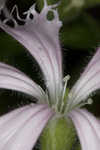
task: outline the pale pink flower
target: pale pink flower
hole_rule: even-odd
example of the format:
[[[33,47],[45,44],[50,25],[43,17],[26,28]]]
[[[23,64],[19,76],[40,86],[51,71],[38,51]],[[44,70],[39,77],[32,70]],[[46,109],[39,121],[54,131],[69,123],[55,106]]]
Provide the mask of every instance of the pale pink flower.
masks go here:
[[[62,114],[64,104],[64,100],[66,91],[67,83],[69,76],[68,76],[63,79],[62,70],[62,61],[61,50],[59,42],[59,30],[62,24],[58,16],[57,10],[53,9],[58,5],[47,5],[46,1],[44,1],[44,6],[40,14],[35,10],[35,5],[32,6],[28,11],[23,14],[27,15],[26,19],[20,19],[16,6],[15,8],[17,12],[17,18],[22,21],[26,21],[24,25],[18,25],[16,21],[12,16],[12,12],[8,14],[8,18],[0,22],[0,26],[3,30],[9,34],[21,43],[30,53],[36,60],[40,66],[45,78],[45,83],[47,88],[45,91],[38,85],[26,75],[17,69],[3,63],[0,63],[0,88],[10,89],[22,92],[32,96],[38,100],[36,104],[31,104],[15,110],[5,115],[0,117],[0,149],[3,150],[7,149],[8,150],[31,150],[34,146],[41,133],[43,129],[46,125],[49,119],[50,119],[54,116],[58,115],[71,118],[76,128],[81,144],[82,150],[100,150],[100,122],[94,116],[84,109],[80,109],[80,107],[86,104],[92,102],[88,98],[92,92],[100,88],[100,49],[98,49],[96,53],[92,59],[79,79],[70,91],[67,97],[66,96],[67,104],[64,113]],[[53,20],[48,20],[47,15],[49,11],[53,12],[54,16]],[[15,26],[14,29],[6,24],[9,20],[11,18]],[[29,17],[33,14],[33,19]],[[60,105],[60,109],[58,109],[58,105]]]

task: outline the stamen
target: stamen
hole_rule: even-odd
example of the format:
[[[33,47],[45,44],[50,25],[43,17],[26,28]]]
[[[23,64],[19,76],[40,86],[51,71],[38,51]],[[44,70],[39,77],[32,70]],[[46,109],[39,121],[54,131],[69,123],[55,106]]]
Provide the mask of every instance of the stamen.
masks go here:
[[[76,105],[71,105],[68,103],[65,111],[65,115],[68,111],[69,112],[74,109],[76,108],[80,108],[86,105],[91,105],[93,103],[93,99],[91,98],[90,98],[85,101],[80,101],[82,102]]]
[[[87,101],[87,102],[90,106],[93,102],[93,99],[91,98],[90,97]]]
[[[70,79],[70,75],[66,75],[68,76],[65,76],[63,79],[64,84],[65,82],[63,92],[62,99],[64,99],[64,94],[65,96],[66,89],[68,82]]]
[[[63,93],[62,93],[62,103],[61,103],[60,112],[63,112],[64,106],[66,102],[67,97],[66,97],[66,89],[67,89],[67,85],[70,78],[70,75],[68,75],[64,77],[63,82],[64,82],[64,88],[63,88]],[[67,93],[69,93],[67,92]],[[67,95],[68,96],[68,94]],[[67,90],[68,91],[68,90]]]
[[[0,12],[3,8],[4,10],[4,8],[6,4],[6,1],[8,0],[0,0]]]
[[[84,102],[82,102],[76,107],[80,107],[79,108],[84,106],[85,105],[91,105],[93,102],[94,101],[90,98]]]
[[[82,107],[86,105],[91,105],[93,102],[92,98],[87,99],[84,103],[84,101],[79,104],[76,106],[74,106],[79,108]]]

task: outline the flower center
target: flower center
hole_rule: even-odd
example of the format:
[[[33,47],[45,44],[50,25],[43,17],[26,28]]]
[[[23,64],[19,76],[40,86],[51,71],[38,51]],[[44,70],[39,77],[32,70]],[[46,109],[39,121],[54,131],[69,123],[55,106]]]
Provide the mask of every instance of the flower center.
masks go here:
[[[91,98],[85,99],[87,100],[83,100],[80,102],[75,104],[74,102],[73,104],[74,99],[72,94],[71,93],[70,91],[69,93],[69,88],[67,86],[68,82],[70,78],[70,77],[68,74],[63,80],[64,85],[63,88],[62,92],[61,99],[58,100],[60,101],[57,101],[55,105],[52,106],[52,107],[57,114],[59,116],[63,116],[67,113],[73,110],[73,109],[83,107],[83,106],[88,104],[89,105],[93,103],[93,100]]]
[[[55,105],[52,106],[52,107],[57,113],[58,114],[63,115],[66,109],[68,97],[69,92],[69,88],[67,88],[67,84],[70,78],[70,77],[68,74],[63,80],[64,85],[63,88],[61,96],[62,97],[58,100],[60,101],[57,101]]]

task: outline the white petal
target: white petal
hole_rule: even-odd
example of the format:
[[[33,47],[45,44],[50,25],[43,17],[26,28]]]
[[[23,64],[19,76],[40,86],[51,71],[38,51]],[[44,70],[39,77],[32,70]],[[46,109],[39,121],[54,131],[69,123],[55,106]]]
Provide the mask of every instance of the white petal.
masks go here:
[[[82,101],[86,99],[91,93],[100,88],[100,47],[88,65],[78,81],[76,83],[72,89],[71,91],[72,95],[73,102],[71,103],[76,104],[77,104]]]
[[[9,120],[13,118],[19,113],[21,113],[24,109],[29,108],[30,105],[25,105],[27,106],[24,106],[20,108],[18,108],[4,115],[2,116],[4,117],[0,117],[0,126],[1,126]],[[34,105],[36,104],[31,104]]]
[[[5,63],[0,63],[0,88],[4,88],[8,89],[15,90],[22,92],[23,92],[32,96],[38,99],[39,100],[44,99],[43,93],[44,94],[43,90],[32,80],[23,73],[17,69],[8,65],[4,64]]]
[[[80,141],[82,148],[82,150],[99,150],[100,148],[100,125],[98,120],[89,113],[87,111],[78,109],[79,110],[75,110],[71,112],[69,116],[70,116],[76,128]]]
[[[45,2],[44,7],[39,15],[35,9],[35,5],[34,5],[26,12],[27,16],[25,25],[20,25],[22,26],[17,25],[15,28],[11,28],[6,25],[2,23],[0,24],[1,28],[11,35],[22,44],[24,45],[31,54],[36,60],[39,64],[42,70],[46,80],[46,84],[52,98],[51,97],[52,100],[56,99],[56,95],[57,97],[60,90],[61,92],[61,87],[62,81],[61,83],[62,77],[62,63],[60,46],[59,41],[59,30],[61,26],[61,22],[59,20],[58,14],[56,10],[52,9],[56,6],[55,5],[49,6],[47,5],[46,0],[44,0]],[[47,15],[49,11],[52,11],[54,15],[54,17],[52,21],[47,20]],[[31,13],[34,17],[34,19],[30,19],[30,15]]]
[[[96,117],[95,117],[90,113],[86,110],[82,109],[80,110],[83,115],[86,116],[86,117],[90,122],[94,129],[100,141],[100,120],[97,120]]]
[[[29,105],[19,109],[19,111],[17,108],[17,112],[15,111],[8,113],[10,114],[5,115],[8,116],[8,119],[5,120],[5,116],[1,116],[0,123],[0,149],[3,150],[22,150],[31,150],[34,146],[43,129],[50,118],[54,113],[46,106],[48,105],[37,105],[33,104],[35,105]],[[4,117],[4,122],[3,120]]]

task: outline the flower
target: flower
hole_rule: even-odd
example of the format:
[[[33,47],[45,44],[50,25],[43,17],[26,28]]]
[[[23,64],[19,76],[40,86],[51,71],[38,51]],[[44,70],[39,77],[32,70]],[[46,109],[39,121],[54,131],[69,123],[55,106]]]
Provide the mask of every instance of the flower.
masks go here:
[[[73,122],[77,131],[81,144],[82,150],[99,150],[100,144],[100,128],[99,121],[90,113],[84,109],[80,109],[80,107],[88,103],[91,103],[91,99],[88,99],[91,93],[100,88],[100,71],[99,67],[100,63],[100,49],[97,50],[96,54],[95,54],[83,73],[80,78],[72,88],[70,91],[67,87],[67,81],[69,80],[69,76],[66,76],[63,80],[62,67],[62,61],[61,50],[59,42],[59,30],[62,24],[59,20],[58,14],[56,8],[58,4],[52,5],[47,5],[47,2],[44,0],[44,6],[40,14],[35,9],[35,5],[33,5],[27,12],[23,13],[26,14],[26,19],[21,19],[19,16],[17,7],[15,6],[10,14],[8,14],[8,17],[2,21],[0,21],[0,26],[3,30],[9,34],[21,43],[30,53],[34,57],[38,63],[44,75],[46,87],[47,88],[45,91],[36,83],[26,75],[17,69],[4,63],[0,63],[0,88],[10,89],[22,92],[32,96],[37,99],[37,104],[32,104],[24,106],[13,111],[5,115],[0,117],[0,149],[2,150],[7,148],[9,150],[31,150],[34,146],[42,131],[45,127],[47,123],[50,119],[58,117],[62,117],[66,119],[70,118]],[[25,23],[23,25],[18,25],[17,21],[12,17],[12,13],[16,8],[17,14],[17,19]],[[49,11],[53,12],[54,16],[52,20],[47,20],[47,15]],[[8,23],[11,18],[14,25],[14,27],[9,27]]]

